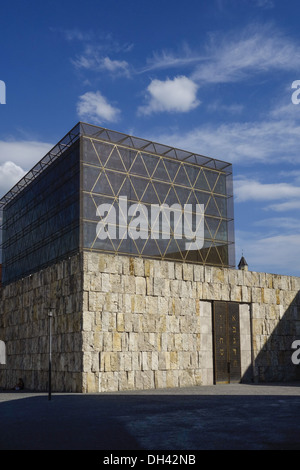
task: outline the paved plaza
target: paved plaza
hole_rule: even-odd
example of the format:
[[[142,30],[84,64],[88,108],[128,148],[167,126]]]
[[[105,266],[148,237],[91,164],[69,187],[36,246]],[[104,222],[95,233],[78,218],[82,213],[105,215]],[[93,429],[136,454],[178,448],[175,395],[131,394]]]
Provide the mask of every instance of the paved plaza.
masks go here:
[[[300,450],[300,383],[290,384],[250,385],[239,384],[196,387],[180,389],[171,389],[95,394],[52,394],[50,401],[46,393],[16,392],[0,391],[0,408],[1,426],[0,449],[67,450],[166,450],[171,451],[190,450],[277,450]]]

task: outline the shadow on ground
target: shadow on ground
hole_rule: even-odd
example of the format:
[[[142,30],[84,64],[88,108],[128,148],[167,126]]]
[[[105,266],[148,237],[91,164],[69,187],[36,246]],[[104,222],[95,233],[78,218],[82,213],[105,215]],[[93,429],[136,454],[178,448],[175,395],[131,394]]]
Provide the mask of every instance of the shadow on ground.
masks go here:
[[[175,392],[168,390],[126,393],[86,395],[76,394],[54,394],[49,402],[47,394],[4,392],[0,393],[0,408],[1,424],[0,449],[53,450],[192,450],[230,449],[271,450],[277,449],[286,450],[300,449],[300,385],[243,385],[227,386],[196,387]]]

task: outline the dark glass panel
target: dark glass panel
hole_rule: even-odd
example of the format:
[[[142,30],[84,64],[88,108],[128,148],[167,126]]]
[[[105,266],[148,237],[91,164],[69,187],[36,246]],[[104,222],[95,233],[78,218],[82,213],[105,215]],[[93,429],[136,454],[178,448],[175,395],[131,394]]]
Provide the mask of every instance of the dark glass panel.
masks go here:
[[[123,172],[126,171],[126,167],[125,166],[118,150],[116,146],[112,151],[108,159],[107,159],[105,164],[106,168],[112,169]]]
[[[226,195],[226,178],[225,174],[219,174],[219,175],[214,188],[214,192],[219,194]]]
[[[218,209],[217,205],[213,196],[211,196],[209,200],[205,209],[205,213],[208,215],[212,215],[215,216],[220,217],[220,213]]]
[[[140,178],[139,178],[135,176],[130,176],[131,183],[134,189],[134,192],[136,196],[135,198],[138,202],[139,201],[141,200],[146,188],[148,181],[148,179]]]
[[[143,160],[147,169],[148,174],[151,178],[153,174],[158,164],[159,164],[160,158],[156,156],[145,153],[142,153]]]
[[[137,153],[137,154],[132,162],[132,163],[129,170],[130,174],[138,175],[148,177],[148,173],[143,159],[140,153]]]
[[[82,157],[85,162],[90,163],[96,164],[104,167],[113,149],[112,145],[107,143],[96,141],[98,140],[92,140],[92,146],[94,150],[95,154],[97,158],[90,153],[86,154],[83,149],[83,155]],[[87,139],[83,139],[84,142]],[[92,160],[90,160],[90,157],[92,157]]]
[[[208,184],[207,180],[203,172],[203,170],[202,169],[195,183],[194,188],[203,191],[210,191],[210,188]]]
[[[219,211],[221,216],[226,218],[227,216],[227,199],[224,197],[219,196],[215,195],[214,198]]]
[[[165,165],[163,159],[160,159],[152,176],[152,178],[157,180],[161,180],[165,182],[169,182],[170,180],[170,178]]]
[[[174,181],[175,184],[177,185],[181,185],[189,187],[191,186],[183,165],[182,165],[179,170]]]
[[[156,191],[152,183],[150,182],[146,184],[145,191],[142,197],[142,201],[143,203],[156,204],[160,204],[160,202]]]
[[[210,171],[206,170],[203,170],[204,173],[208,183],[211,191],[214,191],[214,188],[218,178],[219,174],[218,172]]]
[[[160,202],[160,204],[163,204],[170,190],[171,186],[168,184],[158,182],[154,182],[153,185],[154,186]]]

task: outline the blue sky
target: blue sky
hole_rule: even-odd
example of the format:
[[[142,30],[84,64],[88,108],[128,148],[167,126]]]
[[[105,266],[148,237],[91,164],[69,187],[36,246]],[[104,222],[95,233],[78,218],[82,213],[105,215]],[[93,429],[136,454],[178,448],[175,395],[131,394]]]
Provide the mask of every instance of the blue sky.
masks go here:
[[[49,1],[22,0],[1,4],[0,35],[0,78],[6,85],[6,103],[0,105],[0,195],[4,194],[80,120],[231,162],[234,170],[236,252],[237,264],[243,251],[251,270],[300,276],[300,105],[292,102],[292,93],[297,98],[297,89],[292,89],[293,82],[300,79],[300,0],[188,0],[184,2],[123,0]]]

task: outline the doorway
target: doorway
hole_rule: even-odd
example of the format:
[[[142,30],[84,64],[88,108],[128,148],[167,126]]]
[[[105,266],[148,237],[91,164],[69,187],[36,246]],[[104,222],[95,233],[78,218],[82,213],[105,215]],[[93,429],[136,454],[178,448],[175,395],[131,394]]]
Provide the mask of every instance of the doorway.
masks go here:
[[[241,379],[241,364],[240,339],[239,304],[234,302],[213,302],[213,332],[214,354],[214,383],[238,383]]]

